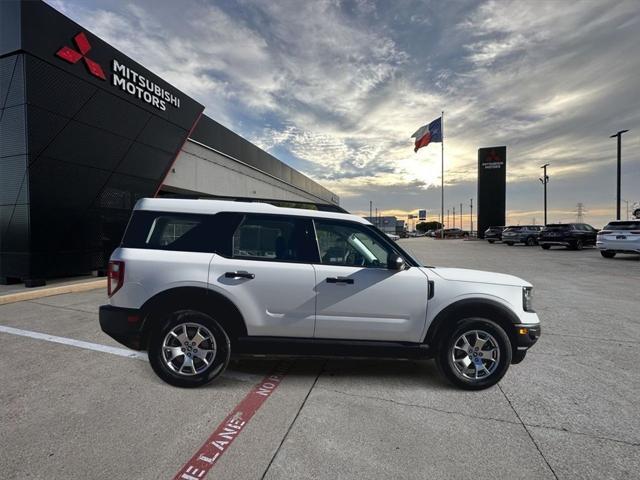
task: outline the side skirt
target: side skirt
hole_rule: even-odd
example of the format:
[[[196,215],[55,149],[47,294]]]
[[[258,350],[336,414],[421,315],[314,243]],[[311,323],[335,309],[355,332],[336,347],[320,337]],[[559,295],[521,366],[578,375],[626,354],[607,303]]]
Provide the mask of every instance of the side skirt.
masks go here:
[[[348,357],[414,359],[424,359],[432,356],[428,345],[415,343],[350,340],[319,339],[281,337],[255,337],[238,337],[232,350],[234,355],[277,355],[313,357]]]

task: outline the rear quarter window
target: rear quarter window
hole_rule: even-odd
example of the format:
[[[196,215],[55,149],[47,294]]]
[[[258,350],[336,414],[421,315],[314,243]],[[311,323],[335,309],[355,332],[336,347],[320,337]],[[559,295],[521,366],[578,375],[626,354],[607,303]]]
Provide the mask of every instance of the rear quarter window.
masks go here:
[[[219,213],[214,215],[143,211],[134,211],[131,218],[122,242],[122,247],[129,248],[210,253],[218,253],[229,256],[231,252],[231,236],[243,216],[233,213]]]

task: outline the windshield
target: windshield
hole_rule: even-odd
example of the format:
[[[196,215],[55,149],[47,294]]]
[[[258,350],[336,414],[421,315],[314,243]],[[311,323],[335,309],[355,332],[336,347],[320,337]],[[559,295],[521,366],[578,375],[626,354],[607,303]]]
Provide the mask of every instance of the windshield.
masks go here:
[[[611,222],[604,227],[604,230],[640,230],[640,221],[621,221],[617,222]]]

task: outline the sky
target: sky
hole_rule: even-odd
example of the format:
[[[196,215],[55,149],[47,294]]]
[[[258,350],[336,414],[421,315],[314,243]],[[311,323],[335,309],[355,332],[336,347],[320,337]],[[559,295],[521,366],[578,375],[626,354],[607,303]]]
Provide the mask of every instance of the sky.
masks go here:
[[[427,208],[431,220],[440,211],[440,144],[432,144],[414,153],[411,133],[444,113],[445,210],[463,205],[465,229],[469,226],[469,201],[477,195],[477,148],[507,145],[507,224],[543,223],[543,192],[540,165],[549,163],[549,222],[575,221],[578,202],[584,204],[585,220],[599,228],[615,216],[616,180],[616,141],[608,137],[622,128],[631,130],[623,136],[622,199],[640,203],[640,0],[544,1],[391,1],[147,0],[46,0],[51,5],[204,105],[205,113],[339,195],[342,207],[356,214],[368,215],[369,201],[384,214],[407,215]]]

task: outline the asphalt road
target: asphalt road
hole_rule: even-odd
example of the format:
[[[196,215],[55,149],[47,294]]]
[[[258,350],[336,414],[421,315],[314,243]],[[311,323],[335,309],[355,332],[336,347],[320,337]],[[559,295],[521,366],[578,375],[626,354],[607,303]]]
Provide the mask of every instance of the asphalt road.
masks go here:
[[[428,264],[484,269],[519,275],[535,285],[535,307],[543,320],[543,336],[522,364],[512,367],[498,386],[481,392],[464,392],[449,386],[439,376],[432,362],[353,360],[296,360],[280,385],[266,401],[206,477],[225,479],[461,478],[602,479],[640,478],[640,379],[636,349],[640,339],[640,259],[630,257],[605,260],[594,249],[579,252],[419,238],[401,242]],[[189,391],[170,387],[156,378],[146,361],[0,331],[0,478],[5,479],[145,479],[172,478],[246,395],[278,362],[264,358],[235,361],[222,379],[204,388]],[[99,331],[96,306],[106,301],[103,291],[58,296],[0,306],[0,325],[113,347],[120,346]]]

